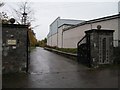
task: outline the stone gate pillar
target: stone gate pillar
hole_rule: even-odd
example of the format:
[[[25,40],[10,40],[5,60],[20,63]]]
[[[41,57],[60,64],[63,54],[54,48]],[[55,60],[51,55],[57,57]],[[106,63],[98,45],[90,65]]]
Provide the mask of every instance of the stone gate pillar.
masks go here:
[[[90,62],[91,66],[96,67],[101,64],[109,64],[113,63],[113,34],[114,30],[110,30],[100,29],[101,30],[96,29],[92,29],[92,30],[85,31],[85,32],[87,36],[87,43],[89,46],[88,45],[89,51],[88,50],[89,54],[90,55],[88,55],[90,59]]]
[[[28,56],[28,35],[27,30],[28,32],[28,26],[26,25],[10,24],[2,24],[2,70],[3,74],[5,73],[18,72],[27,71],[28,67],[27,69],[28,64],[27,66],[28,62],[27,64]]]

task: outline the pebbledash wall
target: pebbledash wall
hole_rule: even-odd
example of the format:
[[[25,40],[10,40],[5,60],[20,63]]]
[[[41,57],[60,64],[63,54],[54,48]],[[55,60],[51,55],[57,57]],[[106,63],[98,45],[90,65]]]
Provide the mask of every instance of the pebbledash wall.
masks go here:
[[[116,14],[118,15],[114,15],[101,18],[87,21],[80,22],[79,24],[74,25],[64,24],[66,23],[61,24],[58,28],[58,32],[55,33],[48,36],[47,39],[47,45],[51,46],[55,46],[61,48],[77,48],[77,44],[80,39],[82,39],[82,36],[83,38],[85,34],[84,32],[88,30],[95,29],[97,28],[97,25],[101,25],[103,27],[100,29],[115,30],[113,37],[114,39],[114,47],[116,47],[120,44],[118,42],[120,39],[120,31],[119,22],[120,22],[119,20],[120,14]]]

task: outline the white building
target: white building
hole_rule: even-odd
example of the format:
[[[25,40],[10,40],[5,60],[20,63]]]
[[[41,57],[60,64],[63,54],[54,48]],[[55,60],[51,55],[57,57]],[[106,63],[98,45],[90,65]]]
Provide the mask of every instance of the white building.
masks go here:
[[[58,42],[59,38],[58,37],[59,27],[63,25],[66,25],[63,27],[67,27],[65,28],[72,26],[73,26],[82,22],[85,22],[82,20],[78,20],[64,19],[60,19],[60,17],[58,17],[50,26],[50,30],[48,35],[47,36],[47,45],[52,46],[58,46]]]
[[[56,46],[60,48],[77,48],[77,44],[80,39],[82,39],[83,36],[84,38],[85,33],[83,32],[87,30],[96,29],[97,27],[97,25],[101,25],[102,27],[101,29],[115,30],[114,35],[114,45],[115,47],[119,45],[118,41],[120,41],[120,24],[119,26],[120,19],[119,21],[120,14],[116,14],[118,15],[114,15],[100,18],[92,20],[87,21],[65,20],[65,19],[63,20],[59,18],[56,19],[50,26],[50,31],[47,38],[47,45],[52,46]]]

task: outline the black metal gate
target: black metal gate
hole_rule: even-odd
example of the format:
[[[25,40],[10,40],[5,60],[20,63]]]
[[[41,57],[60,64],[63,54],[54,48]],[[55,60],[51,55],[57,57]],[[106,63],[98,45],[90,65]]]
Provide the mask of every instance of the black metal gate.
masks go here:
[[[78,63],[81,63],[89,67],[91,67],[91,63],[90,54],[90,35],[86,35],[78,42],[77,47],[77,59]]]

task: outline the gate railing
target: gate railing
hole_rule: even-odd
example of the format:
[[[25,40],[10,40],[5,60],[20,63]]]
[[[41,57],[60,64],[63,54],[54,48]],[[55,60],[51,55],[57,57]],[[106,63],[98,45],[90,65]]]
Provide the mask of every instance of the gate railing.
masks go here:
[[[77,43],[77,47],[84,43],[86,43],[86,35]]]
[[[82,54],[83,50],[82,51],[80,46],[83,44],[86,44],[86,34],[77,44],[77,61],[80,62],[81,52]]]
[[[79,64],[79,62],[82,63],[87,66],[90,67],[90,58],[89,45],[90,44],[89,41],[89,35],[85,35],[77,44],[77,60]]]

